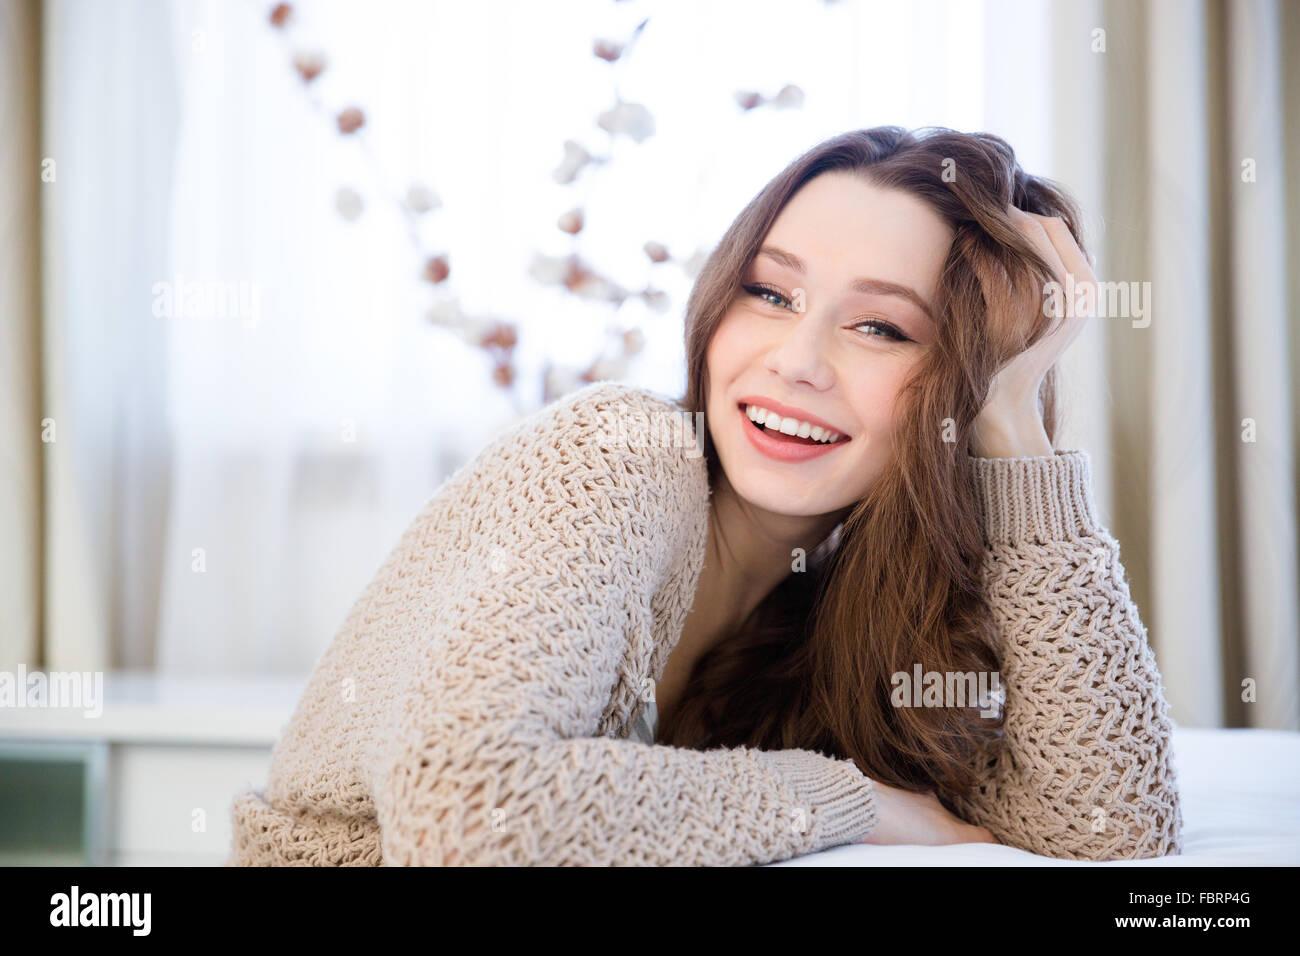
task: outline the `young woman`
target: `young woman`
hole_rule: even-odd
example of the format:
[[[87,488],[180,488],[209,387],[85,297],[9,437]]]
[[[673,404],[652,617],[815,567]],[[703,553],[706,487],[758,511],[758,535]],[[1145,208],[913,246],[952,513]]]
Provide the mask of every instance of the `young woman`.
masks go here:
[[[499,437],[441,487],[401,538],[319,663],[275,753],[267,786],[236,797],[233,864],[754,864],[852,842],[891,844],[998,842],[1049,856],[1102,860],[1178,853],[1182,821],[1160,678],[1111,536],[1097,521],[1086,452],[1056,449],[1055,363],[1088,314],[1043,308],[1050,282],[1096,282],[1078,241],[1077,210],[1059,188],[1023,173],[1006,143],[991,135],[887,127],[844,133],[808,151],[768,184],[730,226],[699,275],[687,308],[687,394],[678,400],[626,385],[594,383],[550,405]],[[703,412],[698,432],[644,426]]]

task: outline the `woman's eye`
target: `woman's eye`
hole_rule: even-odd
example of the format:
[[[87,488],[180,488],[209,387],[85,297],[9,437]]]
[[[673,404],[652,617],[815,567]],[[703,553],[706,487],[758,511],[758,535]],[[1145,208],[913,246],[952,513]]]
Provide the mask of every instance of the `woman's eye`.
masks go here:
[[[877,320],[864,320],[853,327],[857,329],[866,328],[876,330],[879,336],[902,342],[907,342],[912,340],[888,323]],[[876,337],[876,333],[867,332],[868,337]]]
[[[914,341],[885,321],[871,319],[854,324],[853,329],[869,329],[873,331],[862,333],[868,337],[880,337],[899,342],[909,342]],[[776,307],[785,309],[789,307],[790,301],[781,293],[772,288],[761,285],[742,286],[744,291]]]
[[[784,309],[789,300],[783,295],[775,290],[765,286],[755,285],[743,287],[745,291],[751,295],[762,299],[770,304]],[[774,301],[763,297],[770,296],[780,301]]]

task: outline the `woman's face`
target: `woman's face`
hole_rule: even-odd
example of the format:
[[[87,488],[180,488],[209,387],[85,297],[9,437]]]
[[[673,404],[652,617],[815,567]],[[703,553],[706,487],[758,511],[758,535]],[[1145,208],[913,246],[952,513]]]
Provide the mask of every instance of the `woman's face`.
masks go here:
[[[751,505],[792,517],[822,515],[850,507],[863,497],[890,458],[898,392],[938,334],[930,310],[954,230],[925,203],[904,191],[880,188],[844,172],[830,172],[808,181],[785,206],[741,280],[743,288],[724,316],[707,349],[707,413],[710,433],[730,485]],[[844,438],[832,444],[811,442],[818,433],[808,426],[828,426]],[[749,417],[748,405],[767,409],[763,419],[778,425],[758,430]]]

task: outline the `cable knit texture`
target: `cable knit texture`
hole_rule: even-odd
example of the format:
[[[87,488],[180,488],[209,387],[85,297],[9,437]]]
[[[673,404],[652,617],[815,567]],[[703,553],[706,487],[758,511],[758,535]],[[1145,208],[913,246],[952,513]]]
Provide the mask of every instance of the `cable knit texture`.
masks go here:
[[[742,865],[775,861],[863,839],[877,820],[873,784],[852,762],[810,750],[688,749],[648,743],[637,728],[641,702],[660,677],[691,609],[705,554],[710,494],[704,460],[672,399],[632,386],[603,382],[584,387],[512,426],[445,482],[411,523],[349,612],[319,663],[273,752],[268,782],[234,798],[232,865]],[[974,460],[988,541],[988,589],[1004,637],[1007,749],[981,769],[982,784],[960,812],[1009,844],[1050,856],[1105,859],[1178,853],[1181,819],[1170,753],[1170,723],[1156,666],[1124,580],[1116,543],[1095,521],[1086,453],[1064,452],[1044,458]]]
[[[1171,747],[1172,723],[1156,663],[1120,562],[1120,544],[1098,523],[1088,454],[1078,450],[1016,459],[973,459],[987,542],[983,578],[1002,638],[1000,681],[1005,694],[1004,750],[999,760],[988,760],[984,783],[956,808],[963,818],[988,828],[1001,841],[1045,856],[1093,860],[1145,858],[1181,853],[1183,823]]]

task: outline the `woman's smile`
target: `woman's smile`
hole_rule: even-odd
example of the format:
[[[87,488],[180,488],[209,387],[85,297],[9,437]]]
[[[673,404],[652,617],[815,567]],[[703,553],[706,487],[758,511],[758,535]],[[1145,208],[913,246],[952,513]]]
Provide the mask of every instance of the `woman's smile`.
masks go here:
[[[806,419],[783,418],[775,412],[760,406],[741,403],[737,406],[740,425],[752,446],[761,453],[775,460],[787,462],[801,462],[826,455],[849,443],[851,439],[846,435],[812,424]]]

